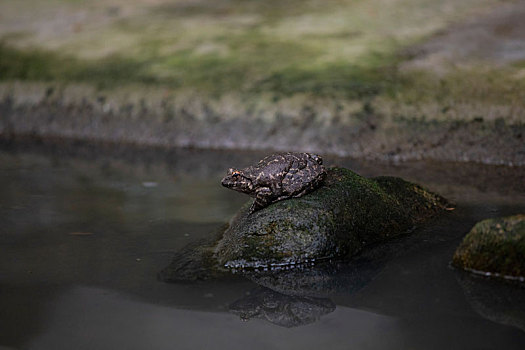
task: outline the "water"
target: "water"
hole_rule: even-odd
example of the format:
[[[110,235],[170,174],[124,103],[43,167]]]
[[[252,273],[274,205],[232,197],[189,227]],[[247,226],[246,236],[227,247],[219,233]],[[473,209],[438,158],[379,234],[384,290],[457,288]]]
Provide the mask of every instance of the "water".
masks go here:
[[[525,349],[525,288],[473,278],[452,269],[448,265],[455,248],[474,223],[483,218],[525,212],[525,178],[523,169],[426,162],[381,164],[329,158],[325,163],[345,166],[365,175],[397,175],[420,183],[457,202],[458,209],[437,219],[409,236],[370,248],[352,262],[333,267],[291,272],[278,277],[233,275],[223,280],[180,284],[167,284],[157,280],[156,274],[169,263],[173,252],[208,235],[235,213],[247,197],[220,187],[219,180],[229,166],[244,166],[260,158],[260,153],[172,151],[93,148],[82,144],[68,145],[58,144],[3,146],[0,160],[0,349],[317,349]]]

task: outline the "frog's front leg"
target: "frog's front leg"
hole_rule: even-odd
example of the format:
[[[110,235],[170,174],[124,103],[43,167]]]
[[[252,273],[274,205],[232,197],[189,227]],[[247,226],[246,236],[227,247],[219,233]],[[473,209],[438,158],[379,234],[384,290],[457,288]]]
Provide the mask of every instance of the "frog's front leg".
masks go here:
[[[252,205],[250,209],[250,214],[267,206],[272,202],[273,193],[269,187],[261,187],[256,190],[256,193],[255,200]]]

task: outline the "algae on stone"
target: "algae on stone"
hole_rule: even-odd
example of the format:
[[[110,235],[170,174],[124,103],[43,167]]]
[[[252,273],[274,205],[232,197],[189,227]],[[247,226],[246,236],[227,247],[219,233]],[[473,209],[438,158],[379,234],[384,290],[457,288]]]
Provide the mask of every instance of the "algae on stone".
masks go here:
[[[455,253],[452,262],[454,266],[467,270],[484,273],[488,275],[505,276],[522,280],[525,280],[525,214],[518,214],[518,215],[502,218],[496,218],[484,220],[476,224],[470,232],[465,237]]]

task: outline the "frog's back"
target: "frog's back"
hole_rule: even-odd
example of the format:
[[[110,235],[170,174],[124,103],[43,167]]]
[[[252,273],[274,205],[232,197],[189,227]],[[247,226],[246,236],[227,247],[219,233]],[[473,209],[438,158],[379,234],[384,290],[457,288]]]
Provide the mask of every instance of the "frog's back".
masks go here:
[[[258,185],[262,185],[270,182],[281,181],[288,172],[290,170],[293,160],[289,153],[275,153],[264,158],[260,161],[254,166],[248,168],[246,171],[250,173],[251,177],[255,179]]]
[[[290,197],[298,197],[312,191],[320,186],[326,174],[326,170],[322,164],[322,160],[320,156],[306,153],[302,153],[303,156],[296,160],[283,179],[282,186],[285,193]]]

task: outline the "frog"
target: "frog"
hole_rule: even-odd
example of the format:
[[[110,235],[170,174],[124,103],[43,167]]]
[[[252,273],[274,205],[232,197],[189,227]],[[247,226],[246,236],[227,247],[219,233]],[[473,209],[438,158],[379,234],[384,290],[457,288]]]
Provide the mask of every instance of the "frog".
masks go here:
[[[266,156],[256,164],[243,169],[239,169],[231,168],[227,171],[227,175],[221,180],[222,185],[228,188],[248,195],[255,198],[253,203],[250,208],[248,213],[251,214],[268,206],[273,203],[287,199],[300,197],[315,190],[321,186],[327,174],[321,156],[311,153],[289,152],[280,152]]]

